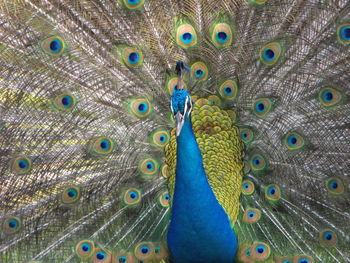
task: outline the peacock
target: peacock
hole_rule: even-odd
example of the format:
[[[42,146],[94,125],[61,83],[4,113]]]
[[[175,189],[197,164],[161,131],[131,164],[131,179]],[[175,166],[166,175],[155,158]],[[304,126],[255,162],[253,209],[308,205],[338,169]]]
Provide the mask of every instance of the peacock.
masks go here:
[[[350,262],[350,43],[350,1],[343,0],[23,0],[1,0],[0,8],[0,263],[156,263],[257,263],[343,263]]]

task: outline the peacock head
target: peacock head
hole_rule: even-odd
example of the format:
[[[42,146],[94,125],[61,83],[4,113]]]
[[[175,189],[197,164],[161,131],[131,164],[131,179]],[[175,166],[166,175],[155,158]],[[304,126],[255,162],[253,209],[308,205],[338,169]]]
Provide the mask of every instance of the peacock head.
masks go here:
[[[189,118],[192,107],[192,102],[189,94],[183,87],[183,83],[182,78],[185,70],[190,72],[191,69],[184,65],[183,61],[178,61],[176,64],[175,70],[178,76],[178,80],[171,98],[171,110],[173,114],[175,120],[176,128],[176,133],[178,137],[180,134],[186,118]]]
[[[175,88],[171,98],[171,110],[175,120],[176,130],[176,135],[179,136],[186,119],[190,117],[190,113],[192,109],[192,103],[191,98],[189,94],[186,90],[182,89]]]
[[[184,71],[185,70],[190,72],[192,70],[189,67],[185,66],[183,61],[178,61],[176,64],[175,70],[177,75],[181,78]]]

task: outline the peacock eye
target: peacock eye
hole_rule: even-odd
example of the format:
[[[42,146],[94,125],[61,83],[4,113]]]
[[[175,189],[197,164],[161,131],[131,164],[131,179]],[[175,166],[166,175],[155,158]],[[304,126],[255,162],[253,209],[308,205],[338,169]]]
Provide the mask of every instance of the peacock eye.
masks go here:
[[[253,208],[250,208],[246,210],[242,218],[244,223],[249,224],[255,223],[259,221],[261,217],[261,211],[257,209]]]
[[[82,244],[82,246],[81,247],[84,252],[88,252],[92,249],[91,248],[90,244],[84,244],[86,243]]]
[[[143,246],[144,247],[141,247],[140,251],[142,252],[140,253],[147,254],[149,252],[149,248],[147,246]]]
[[[48,54],[52,56],[58,56],[62,54],[65,51],[66,47],[65,41],[59,36],[53,36],[43,40],[42,45],[43,50]]]
[[[154,248],[152,244],[151,243],[143,242],[136,245],[134,252],[135,257],[140,261],[136,261],[138,262],[148,262],[148,259],[152,258],[154,255]]]
[[[98,251],[100,252],[96,253],[96,258],[100,260],[102,260],[106,258],[106,254],[102,251]]]
[[[258,242],[254,244],[251,249],[251,256],[253,260],[254,258],[254,262],[260,261],[264,261],[270,257],[271,251],[270,247],[266,244],[261,242]]]
[[[272,185],[268,185],[265,191],[265,197],[270,201],[278,201],[281,197],[281,191],[278,185],[274,184],[270,184]]]
[[[13,233],[18,232],[21,228],[21,220],[17,217],[9,217],[5,219],[2,225],[5,233]]]
[[[133,9],[138,9],[144,5],[144,0],[123,0],[125,5],[128,9],[135,10]]]
[[[123,263],[127,262],[127,258],[124,256],[118,258],[119,263]]]
[[[340,177],[330,177],[326,182],[326,186],[328,191],[333,194],[340,194],[344,193],[344,184]]]
[[[330,247],[335,245],[337,241],[337,237],[336,233],[329,229],[324,229],[326,230],[321,231],[319,237],[319,242],[323,245],[327,247]]]
[[[256,251],[260,254],[262,254],[265,250],[266,249],[262,246],[258,246],[256,249]]]
[[[61,202],[68,205],[77,203],[80,200],[81,196],[81,192],[80,188],[74,185],[71,185],[63,189],[61,196]]]
[[[81,240],[76,246],[75,251],[78,256],[83,260],[90,258],[93,254],[95,249],[94,243],[92,241],[88,240]]]

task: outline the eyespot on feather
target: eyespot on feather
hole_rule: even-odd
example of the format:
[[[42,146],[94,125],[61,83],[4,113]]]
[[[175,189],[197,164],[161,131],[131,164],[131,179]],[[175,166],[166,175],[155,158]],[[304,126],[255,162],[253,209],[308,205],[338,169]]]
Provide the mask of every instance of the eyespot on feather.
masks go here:
[[[265,170],[267,166],[266,160],[262,154],[256,153],[251,156],[249,163],[252,171],[255,172],[261,172]]]
[[[64,92],[56,96],[52,99],[52,105],[58,110],[62,112],[68,112],[72,111],[75,107],[77,103],[77,101],[75,97],[68,92]]]
[[[163,177],[166,178],[167,178],[168,174],[168,165],[164,164],[163,164],[161,168],[161,172]]]
[[[278,201],[281,197],[281,191],[278,185],[274,184],[269,184],[271,185],[266,186],[265,191],[265,195],[266,199],[270,200],[271,201]]]
[[[262,261],[266,260],[270,257],[271,253],[271,249],[270,248],[266,243],[261,242],[257,242],[253,244],[251,248],[251,257],[257,261]]]
[[[238,92],[238,85],[236,81],[228,79],[229,80],[225,80],[220,86],[219,89],[219,93],[222,98],[232,100],[237,98]]]
[[[161,206],[165,208],[169,207],[170,203],[170,196],[168,192],[169,191],[164,191],[166,192],[161,193],[158,198],[158,202]]]
[[[52,56],[59,56],[65,51],[66,47],[65,41],[59,36],[51,36],[42,41],[41,45],[44,51],[48,54]]]
[[[135,99],[131,99],[129,103],[129,107],[130,111],[134,116],[139,118],[143,118],[149,115],[151,112],[152,111],[151,104],[148,99],[144,98],[137,98]]]
[[[214,45],[219,48],[222,47],[227,47],[231,45],[233,41],[233,31],[230,25],[226,23],[214,23],[214,25],[212,27],[211,40]]]
[[[302,149],[305,145],[305,141],[304,137],[300,134],[296,132],[289,132],[284,136],[282,142],[283,140],[284,145],[290,150],[293,151]]]
[[[79,187],[72,185],[65,188],[64,189],[61,194],[61,202],[64,204],[68,205],[77,203],[80,200],[81,196],[81,191]]]
[[[344,24],[343,24],[339,26],[338,25],[337,32],[337,38],[340,43],[344,45],[349,45],[350,43],[350,24],[348,23]]]
[[[246,144],[247,144],[251,143],[254,139],[254,134],[253,129],[246,127],[242,127],[241,129],[240,127],[241,140]]]
[[[329,247],[334,246],[337,242],[337,236],[335,232],[329,229],[325,229],[321,231],[319,235],[319,240],[320,244],[325,245],[323,246]]]
[[[265,117],[273,110],[274,104],[272,100],[268,98],[258,98],[254,101],[253,108],[253,113],[258,117]]]
[[[280,257],[282,258],[277,258],[276,261],[276,263],[293,263],[293,259],[290,257]]]
[[[112,263],[137,263],[137,261],[135,257],[130,253],[117,253],[112,255]]]
[[[96,248],[93,254],[92,261],[94,263],[111,263],[112,257],[111,253],[101,248]]]
[[[154,255],[155,254],[153,245],[151,243],[147,242],[141,242],[135,246],[134,253],[135,257],[139,260],[146,260],[152,258]]]
[[[143,53],[139,50],[132,47],[124,47],[122,50],[122,59],[125,65],[130,68],[134,68],[142,66],[143,62]]]
[[[32,167],[32,162],[30,158],[26,156],[19,156],[14,158],[10,161],[10,163],[11,171],[16,174],[18,175],[22,175],[26,174],[30,172]]]
[[[176,41],[179,46],[185,49],[192,47],[196,45],[198,40],[197,37],[197,33],[194,27],[189,23],[184,21],[185,22],[180,22],[176,28]]]
[[[254,193],[255,191],[255,187],[254,183],[250,180],[244,180],[242,183],[242,194],[246,195],[250,195]]]
[[[250,171],[250,166],[248,162],[249,161],[244,160],[243,162],[244,164],[243,168],[243,172],[245,175],[249,173]]]
[[[343,180],[339,177],[334,176],[329,178],[325,181],[326,187],[329,193],[336,195],[340,195],[344,193],[345,189],[345,186]]]
[[[144,5],[144,0],[123,0],[124,5],[129,9],[133,10],[134,9],[138,9]]]
[[[252,208],[248,208],[244,213],[242,218],[244,223],[249,224],[255,223],[259,221],[261,217],[261,211],[258,209]]]
[[[293,261],[293,263],[313,263],[313,258],[309,256],[305,255],[299,255],[301,256],[296,256]]]
[[[22,222],[20,218],[18,217],[13,216],[5,218],[3,222],[2,223],[2,228],[4,232],[4,233],[9,234],[13,234],[21,230],[22,228]]]
[[[153,145],[158,146],[163,148],[168,143],[170,139],[170,135],[168,131],[162,129],[158,129],[154,131],[153,131],[150,136],[150,140]]]
[[[83,240],[76,244],[75,251],[78,257],[84,260],[90,258],[94,253],[95,249],[94,242],[90,240]]]
[[[341,104],[343,100],[343,96],[341,92],[338,90],[334,88],[330,87],[326,87],[319,90],[318,98],[321,104],[325,107],[332,107]]]
[[[259,56],[260,56],[260,60],[264,65],[271,66],[275,65],[276,63],[280,61],[284,50],[281,43],[277,41],[273,41],[268,43],[261,48]]]
[[[103,136],[96,138],[91,140],[89,147],[89,151],[92,155],[105,156],[113,152],[115,145],[114,141],[107,137]]]
[[[191,65],[191,72],[192,78],[197,80],[199,81],[203,81],[207,79],[209,71],[208,70],[208,66],[203,62],[199,61],[194,63]]]
[[[220,106],[221,104],[221,100],[218,96],[214,95],[210,95],[209,97],[208,95],[208,101],[210,105],[216,105]]]
[[[166,245],[161,243],[155,243],[154,246],[154,251],[155,259],[161,261],[159,260],[166,259],[169,257],[169,253]]]
[[[123,201],[125,205],[135,205],[141,202],[141,198],[142,198],[140,190],[135,188],[130,188],[126,190],[125,190],[123,194]]]
[[[138,167],[138,169],[144,179],[152,178],[158,171],[159,166],[158,162],[154,159],[150,158],[146,158],[146,159],[140,161]]]
[[[237,254],[237,259],[241,260],[240,261],[240,262],[249,263],[255,263],[255,262],[252,257],[251,259],[251,255],[252,249],[251,251],[251,246],[247,244],[240,244],[239,247]]]

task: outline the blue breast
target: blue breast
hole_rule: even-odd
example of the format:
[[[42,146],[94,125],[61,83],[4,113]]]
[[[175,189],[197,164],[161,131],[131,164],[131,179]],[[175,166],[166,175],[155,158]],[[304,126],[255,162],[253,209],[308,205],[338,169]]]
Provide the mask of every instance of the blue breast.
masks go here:
[[[172,213],[168,236],[168,244],[171,254],[173,263],[185,263],[189,262],[194,263],[200,262],[207,263],[214,262],[229,263],[233,263],[237,250],[237,239],[235,234],[230,225],[228,217],[221,206],[218,202],[207,180],[200,151],[193,133],[190,118],[187,118],[180,134],[177,138],[177,151],[176,180],[173,200]]]

